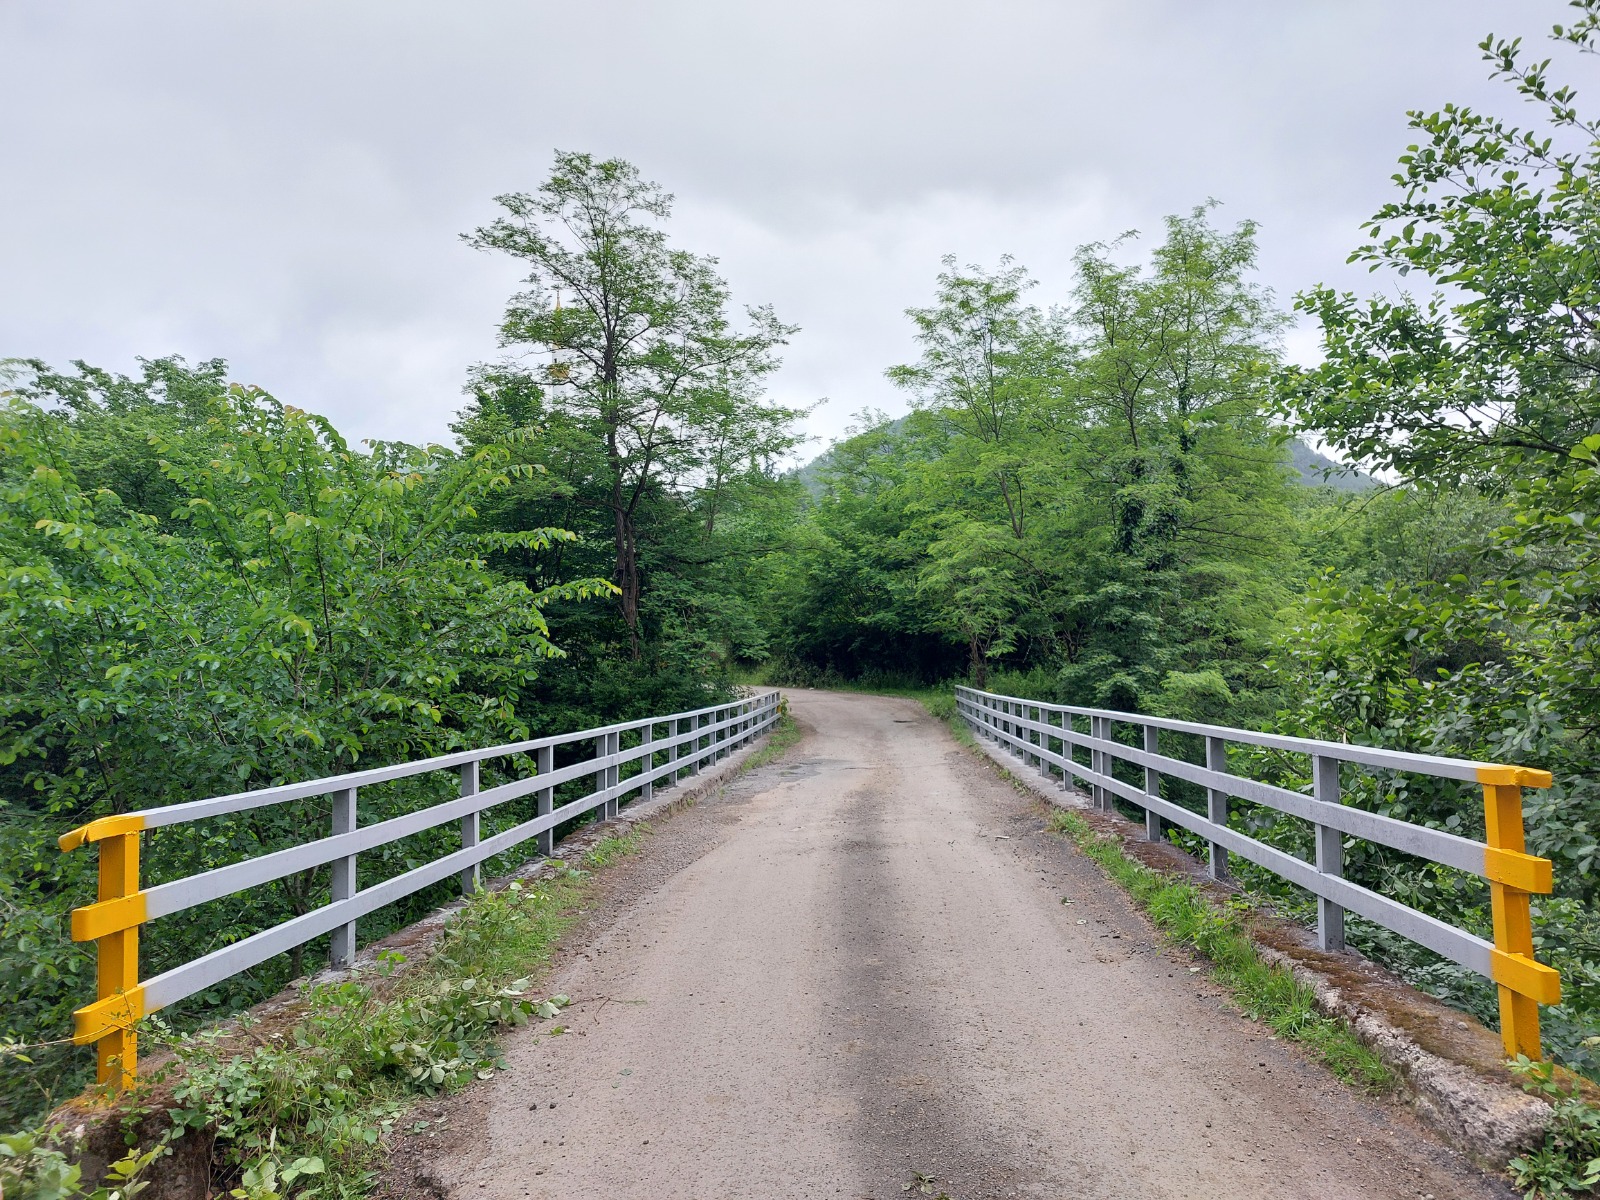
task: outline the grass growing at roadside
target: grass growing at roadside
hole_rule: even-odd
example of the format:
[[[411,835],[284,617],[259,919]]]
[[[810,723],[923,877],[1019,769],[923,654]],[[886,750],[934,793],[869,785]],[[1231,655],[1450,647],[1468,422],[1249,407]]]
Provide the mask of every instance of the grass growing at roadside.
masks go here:
[[[166,1043],[176,1057],[167,1068],[126,1101],[130,1119],[157,1105],[172,1114],[171,1141],[191,1129],[214,1138],[222,1194],[242,1200],[351,1200],[367,1192],[385,1140],[418,1097],[454,1091],[503,1067],[496,1041],[506,1028],[556,1018],[569,1000],[530,994],[530,974],[544,965],[590,891],[589,872],[557,862],[553,873],[534,881],[474,895],[443,931],[423,961],[400,973],[401,954],[380,954],[376,972],[308,989],[304,1011],[291,1028],[271,1032],[245,1015],[229,1028],[188,1035],[168,1034],[152,1019],[149,1037]],[[17,1135],[0,1145],[0,1194],[110,1200],[110,1193],[80,1188],[65,1162],[57,1131]],[[580,860],[586,868],[600,869],[639,850],[643,828],[601,838]],[[160,1173],[166,1143],[143,1150],[157,1157],[140,1171],[144,1180]]]
[[[592,869],[602,869],[623,858],[630,857],[640,851],[645,833],[649,832],[648,825],[641,823],[624,832],[609,834],[603,837],[584,855],[583,862]]]
[[[1595,1195],[1600,1189],[1600,1107],[1585,1100],[1576,1078],[1558,1079],[1554,1063],[1532,1061],[1522,1054],[1509,1067],[1522,1078],[1524,1090],[1543,1097],[1551,1106],[1550,1120],[1541,1145],[1511,1160],[1507,1165],[1518,1187],[1539,1200],[1561,1200],[1578,1195]],[[1600,1046],[1600,1036],[1590,1040]]]
[[[1245,929],[1242,914],[1235,908],[1217,909],[1194,884],[1174,880],[1128,857],[1117,838],[1097,834],[1081,815],[1059,809],[1051,814],[1050,828],[1069,837],[1145,910],[1154,924],[1174,940],[1194,949],[1215,964],[1214,977],[1228,989],[1240,1011],[1270,1027],[1278,1036],[1300,1043],[1339,1077],[1371,1093],[1381,1093],[1394,1087],[1394,1074],[1373,1051],[1361,1043],[1347,1023],[1316,1011],[1314,992],[1284,967],[1266,962]]]
[[[797,723],[784,707],[765,742],[742,764],[742,770],[753,770],[770,764],[801,740],[802,733]]]

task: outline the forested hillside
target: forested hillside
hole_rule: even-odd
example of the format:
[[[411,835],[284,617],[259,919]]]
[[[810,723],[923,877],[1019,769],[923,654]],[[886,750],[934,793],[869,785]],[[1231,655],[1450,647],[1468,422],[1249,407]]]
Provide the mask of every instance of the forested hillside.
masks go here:
[[[93,894],[93,857],[57,854],[55,836],[91,817],[712,702],[757,673],[773,683],[982,687],[1024,696],[1549,767],[1557,786],[1529,798],[1529,850],[1556,860],[1557,895],[1535,907],[1542,956],[1562,970],[1566,999],[1545,1026],[1555,1055],[1594,1074],[1600,990],[1596,857],[1600,854],[1600,227],[1593,194],[1600,131],[1515,43],[1488,41],[1485,56],[1534,126],[1455,108],[1415,114],[1394,200],[1372,218],[1353,257],[1375,269],[1375,299],[1313,287],[1290,301],[1257,282],[1260,230],[1205,203],[1153,233],[1080,248],[1070,278],[1035,281],[1021,264],[944,261],[925,304],[909,310],[918,356],[886,370],[911,407],[898,421],[870,411],[805,474],[793,471],[802,412],[773,403],[765,388],[792,329],[767,308],[736,306],[712,259],[677,248],[668,235],[672,198],[625,162],[564,153],[535,191],[499,197],[501,215],[467,240],[527,271],[500,327],[504,356],[472,369],[454,411],[455,446],[348,445],[328,421],[230,380],[225,363],[151,358],[136,375],[7,359],[0,416],[0,965],[1,1033],[27,1051],[0,1057],[0,1123],[23,1122],[83,1083],[88,1056],[59,1043],[92,987],[92,954],[66,939],[66,912]],[[146,839],[148,881],[236,860],[328,827],[326,801],[306,801]],[[146,943],[147,975],[303,910],[329,887],[324,869],[267,886]],[[1368,849],[1350,871],[1421,907],[1487,930],[1487,896],[1478,882]],[[1354,923],[1351,940],[1440,994],[1495,1019],[1485,984]],[[1482,804],[1468,793],[1404,791],[1388,783],[1348,797],[1394,816],[1482,835]],[[171,1018],[190,1024],[267,996],[306,965],[299,952],[218,988]],[[1295,314],[1322,330],[1319,365],[1286,365],[1280,338]],[[399,786],[362,795],[380,816],[435,802],[435,794]],[[1236,819],[1302,853],[1305,833],[1239,808]],[[362,925],[374,937],[428,909],[442,888]],[[1559,40],[1592,51],[1597,6]],[[362,856],[373,877],[401,869],[406,851]],[[1339,456],[1323,482],[1306,443]],[[1245,876],[1291,911],[1300,899]]]

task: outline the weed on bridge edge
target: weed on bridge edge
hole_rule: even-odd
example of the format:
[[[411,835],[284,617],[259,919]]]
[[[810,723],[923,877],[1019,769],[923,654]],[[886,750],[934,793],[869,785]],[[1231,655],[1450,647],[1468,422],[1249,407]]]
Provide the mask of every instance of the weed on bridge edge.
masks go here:
[[[1049,815],[1049,828],[1068,837],[1136,902],[1158,929],[1174,941],[1199,953],[1213,965],[1212,976],[1229,993],[1235,1006],[1246,1016],[1271,1028],[1277,1036],[1299,1044],[1340,1079],[1371,1095],[1392,1093],[1398,1081],[1394,1071],[1362,1041],[1347,1021],[1319,1012],[1315,992],[1285,967],[1265,960],[1245,926],[1249,906],[1236,901],[1219,908],[1194,884],[1169,877],[1126,855],[1118,838],[1096,832],[1080,814],[1058,808]]]

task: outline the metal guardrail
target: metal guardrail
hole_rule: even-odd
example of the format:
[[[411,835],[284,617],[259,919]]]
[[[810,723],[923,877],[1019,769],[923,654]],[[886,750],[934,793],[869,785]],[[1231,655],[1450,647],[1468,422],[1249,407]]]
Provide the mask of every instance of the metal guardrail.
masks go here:
[[[379,908],[456,874],[468,894],[477,886],[480,863],[537,837],[537,853],[551,855],[555,827],[597,808],[609,819],[629,792],[648,798],[663,778],[668,787],[768,730],[780,714],[776,691],[732,703],[231,795],[100,818],[59,838],[64,853],[90,842],[99,844],[98,901],[72,911],[72,939],[98,942],[97,1001],[75,1011],[75,1043],[97,1045],[100,1081],[127,1085],[136,1073],[136,1023],[145,1016],[326,933],[332,933],[330,959],[336,967],[354,958],[356,921]],[[141,890],[138,877],[141,831],[323,795],[333,796],[332,831],[327,837]],[[315,867],[332,864],[331,902],[142,982],[138,978],[138,931],[147,922]],[[362,787],[451,768],[460,771],[459,798],[363,827],[357,824],[357,796]],[[461,849],[387,880],[356,890],[358,854],[453,820],[460,823]],[[537,816],[486,838],[479,837],[482,812],[531,793],[536,797]],[[480,791],[480,763],[513,755],[533,755],[536,774]],[[558,768],[553,765],[557,747],[592,741],[594,757]],[[591,777],[595,788],[580,798],[554,808],[554,790],[564,783]],[[638,734],[638,745],[622,749],[624,734]],[[622,779],[622,767],[639,762],[638,772]]]
[[[1229,853],[1237,854],[1318,896],[1318,942],[1325,951],[1343,951],[1345,911],[1356,913],[1497,983],[1502,1035],[1507,1055],[1540,1058],[1539,1005],[1560,1002],[1560,974],[1534,959],[1529,895],[1552,890],[1552,862],[1525,853],[1521,789],[1550,787],[1551,775],[1542,770],[1262,733],[1116,711],[1046,703],[956,687],[957,710],[977,733],[1001,744],[1067,788],[1074,777],[1089,784],[1093,807],[1109,810],[1117,796],[1145,810],[1147,838],[1159,841],[1164,820],[1208,839],[1210,875],[1225,879]],[[1490,883],[1494,940],[1488,941],[1343,878],[1344,836],[1367,840],[1485,878]],[[1481,784],[1485,799],[1486,843],[1347,806],[1340,802],[1340,766],[1344,763]],[[1309,821],[1314,828],[1315,861],[1310,863],[1227,826],[1230,796]],[[1229,743],[1265,747],[1309,756],[1313,789],[1311,796],[1227,771]],[[1205,787],[1208,811],[1202,815],[1161,797],[1161,780],[1166,775]],[[1161,754],[1158,737],[1163,730],[1204,738],[1205,766]],[[1113,759],[1143,768],[1143,788],[1114,777]],[[1115,725],[1139,729],[1138,748],[1116,740]],[[1089,764],[1075,760],[1073,748],[1088,750]]]

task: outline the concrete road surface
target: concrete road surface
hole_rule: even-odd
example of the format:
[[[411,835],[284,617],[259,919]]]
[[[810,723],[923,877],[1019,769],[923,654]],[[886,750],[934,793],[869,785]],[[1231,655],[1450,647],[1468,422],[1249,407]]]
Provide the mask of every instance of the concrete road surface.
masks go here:
[[[545,988],[575,997],[564,1037],[521,1031],[508,1044],[508,1071],[422,1113],[436,1125],[396,1147],[383,1190],[389,1197],[536,1198],[913,1197],[1148,1197],[1463,1198],[1513,1195],[1469,1167],[1397,1107],[1365,1099],[1232,1010],[1188,955],[1166,948],[1094,865],[1045,829],[1041,811],[909,700],[799,691],[788,693],[806,737],[779,762],[747,774],[719,795],[656,822],[642,855],[601,875],[602,909],[577,931]]]

